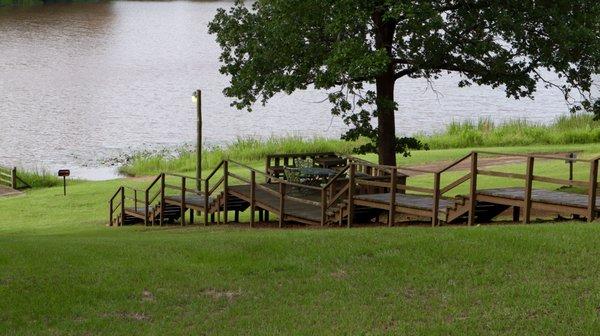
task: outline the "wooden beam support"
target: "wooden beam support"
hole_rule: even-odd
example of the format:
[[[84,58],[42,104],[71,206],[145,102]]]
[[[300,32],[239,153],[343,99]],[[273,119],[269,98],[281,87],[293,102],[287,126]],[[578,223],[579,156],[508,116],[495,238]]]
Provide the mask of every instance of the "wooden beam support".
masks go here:
[[[349,227],[348,228],[352,226],[353,222],[354,206],[354,202],[355,176],[356,166],[355,164],[351,164],[349,169],[348,202],[347,227]]]
[[[228,224],[228,203],[227,205],[228,199],[228,161],[224,161],[223,164],[223,179],[224,177],[223,183],[224,187],[223,188],[223,212],[224,212],[223,216],[224,224]]]
[[[434,227],[438,225],[439,225],[439,211],[440,189],[440,173],[434,173],[434,184],[433,189],[434,191],[433,195],[432,214],[431,212],[432,220],[432,226]]]
[[[395,215],[396,211],[395,207],[396,203],[397,181],[397,169],[393,168],[391,172],[391,180],[390,197],[390,201],[388,213],[388,226],[393,226],[395,222]]]
[[[284,214],[285,201],[286,185],[283,183],[279,183],[279,195],[280,193],[279,202],[279,228],[283,227],[285,215]]]
[[[256,195],[256,178],[255,171],[253,170],[249,173],[251,173],[250,186],[251,199],[250,204],[250,227],[253,227],[255,223],[255,217]]]
[[[209,187],[209,182],[210,181],[206,180],[204,182],[204,211],[203,209],[204,215],[204,224],[205,226],[208,225],[208,221],[209,207],[208,209],[209,203],[209,197],[208,193]]]
[[[160,218],[159,225],[162,226],[164,225],[164,216],[165,196],[165,175],[163,172],[161,175],[160,195],[161,199],[160,200]]]
[[[186,210],[186,178],[182,177],[181,180],[181,203],[180,210],[181,212],[180,223],[183,226],[187,225],[186,224],[186,220],[185,216]]]
[[[590,163],[590,178],[589,176],[590,181],[588,193],[588,201],[587,218],[588,222],[595,220],[596,210],[597,183],[598,177],[598,164],[599,162],[597,158]]]
[[[532,156],[527,157],[527,162],[525,178],[525,190],[523,212],[524,210],[523,219],[523,223],[526,224],[530,223],[531,217],[531,209],[533,181],[534,163],[534,157]]]
[[[477,180],[478,158],[478,152],[471,152],[470,178],[470,182],[469,197],[470,195],[469,204],[468,225],[470,226],[474,225],[475,221],[475,215],[477,203]]]

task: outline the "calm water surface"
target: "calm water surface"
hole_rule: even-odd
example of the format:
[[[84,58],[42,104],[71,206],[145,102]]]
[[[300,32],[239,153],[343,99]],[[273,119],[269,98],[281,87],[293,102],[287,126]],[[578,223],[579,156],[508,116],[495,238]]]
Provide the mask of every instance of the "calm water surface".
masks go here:
[[[278,96],[265,107],[259,106],[251,113],[234,110],[221,92],[229,80],[218,73],[219,48],[206,28],[217,8],[230,6],[231,2],[137,2],[55,5],[16,9],[0,9],[0,164],[52,170],[62,167],[71,167],[75,176],[97,179],[114,177],[114,169],[103,164],[105,159],[136,150],[178,146],[195,142],[195,107],[191,99],[192,92],[198,88],[203,90],[204,124],[205,143],[221,145],[240,137],[267,137],[273,135],[289,135],[339,137],[345,128],[340,120],[330,116],[325,92],[313,91]],[[401,109],[397,115],[397,132],[407,134],[439,130],[450,121],[488,116],[496,120],[520,118],[545,122],[566,113],[566,105],[557,91],[541,90],[533,101],[506,99],[503,92],[479,87],[460,89],[456,87],[457,77],[447,77],[434,83],[437,94],[424,81],[412,80],[398,81],[396,96]]]

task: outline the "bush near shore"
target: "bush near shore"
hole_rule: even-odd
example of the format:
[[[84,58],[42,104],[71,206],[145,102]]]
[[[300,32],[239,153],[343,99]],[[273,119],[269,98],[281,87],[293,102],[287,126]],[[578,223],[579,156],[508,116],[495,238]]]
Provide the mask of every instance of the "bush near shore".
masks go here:
[[[459,122],[451,122],[444,131],[430,135],[420,134],[416,136],[421,141],[428,144],[431,149],[441,149],[475,147],[489,147],[558,144],[556,145],[595,143],[600,142],[600,121],[595,120],[591,114],[578,114],[559,117],[550,124],[533,123],[525,120],[512,120],[497,125],[489,118],[480,119],[477,123],[471,121]]]

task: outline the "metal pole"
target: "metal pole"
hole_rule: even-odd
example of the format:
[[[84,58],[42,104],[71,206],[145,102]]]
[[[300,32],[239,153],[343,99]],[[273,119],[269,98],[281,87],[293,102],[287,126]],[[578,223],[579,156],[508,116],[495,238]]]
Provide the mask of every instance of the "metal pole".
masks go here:
[[[63,193],[65,197],[66,195],[66,176],[63,176]]]
[[[201,90],[197,90],[195,93],[196,100],[197,118],[197,155],[196,176],[197,180],[196,181],[196,185],[197,191],[200,191],[202,186],[200,181],[201,177],[202,165],[202,161],[201,157],[202,153],[202,111],[201,106],[202,108],[201,95]]]

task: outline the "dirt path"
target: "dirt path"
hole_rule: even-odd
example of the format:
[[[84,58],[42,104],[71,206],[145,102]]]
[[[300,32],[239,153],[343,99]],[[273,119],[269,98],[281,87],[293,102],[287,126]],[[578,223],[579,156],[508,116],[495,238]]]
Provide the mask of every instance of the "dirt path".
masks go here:
[[[5,186],[0,186],[0,197],[9,196],[13,196],[22,194],[22,192]]]
[[[512,164],[525,163],[525,158],[522,156],[504,156],[500,157],[478,158],[478,167],[488,167],[492,166]],[[454,161],[439,161],[434,163],[415,165],[409,165],[406,167],[412,168],[436,171],[445,167]],[[449,170],[451,171],[470,170],[470,160],[465,160],[454,167]],[[539,153],[544,155],[565,156],[565,159],[569,153],[567,152],[558,152],[556,153]],[[410,171],[404,171],[402,172],[408,176],[427,174],[425,173]]]

